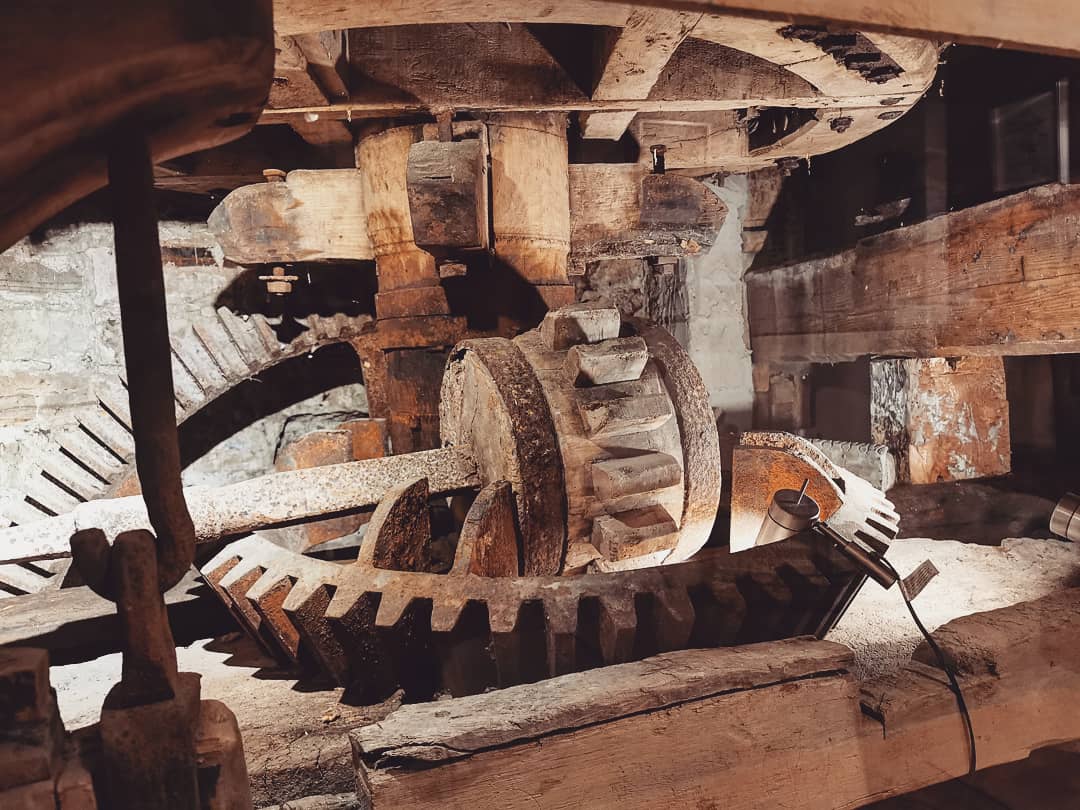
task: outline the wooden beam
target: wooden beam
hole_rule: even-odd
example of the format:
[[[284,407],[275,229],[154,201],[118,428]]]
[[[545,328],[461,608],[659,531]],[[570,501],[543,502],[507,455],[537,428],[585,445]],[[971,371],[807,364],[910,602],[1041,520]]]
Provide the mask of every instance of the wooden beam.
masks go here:
[[[1080,261],[1076,222],[1080,214],[1080,187],[1052,184],[860,241],[854,249],[828,257],[746,276],[752,348],[755,361],[836,362],[873,354],[913,357],[943,357],[1069,353],[1080,351],[1080,309],[1076,306]]]
[[[241,186],[262,182],[264,170],[270,168],[285,170],[302,169],[325,164],[325,156],[322,151],[306,143],[286,126],[256,127],[242,138],[228,144],[168,161],[155,167],[155,188],[193,193],[227,192]]]
[[[559,23],[621,27],[636,5],[675,8],[713,14],[744,14],[785,21],[829,21],[868,30],[910,34],[979,45],[1037,50],[1080,57],[1080,7],[1054,0],[1035,0],[1025,3],[996,2],[989,7],[985,0],[952,0],[948,2],[914,3],[909,0],[885,0],[884,4],[868,5],[861,0],[644,0],[636,4],[605,0],[557,0],[540,4],[527,0],[494,3],[489,0],[456,0],[452,3],[421,0],[405,4],[397,0],[366,0],[350,3],[333,0],[274,0],[274,23],[280,32],[290,34],[331,29],[456,22],[473,23],[496,19],[514,23]]]
[[[1080,6],[1053,0],[1035,0],[1021,3],[993,2],[988,6],[985,0],[950,0],[946,2],[915,3],[910,0],[890,0],[870,6],[860,0],[688,0],[643,0],[645,5],[699,10],[705,12],[759,14],[772,19],[839,23],[875,31],[937,38],[966,44],[1034,50],[1076,57],[1080,55]]]
[[[676,50],[701,18],[701,14],[658,9],[636,9],[630,13],[625,25],[607,44],[606,59],[592,95],[593,100],[612,100],[645,99],[659,79],[662,71]],[[632,109],[609,113],[598,113],[582,116],[582,131],[585,138],[619,140],[636,114]]]
[[[121,651],[124,643],[114,604],[84,586],[42,591],[34,594],[0,599],[0,646],[27,646],[48,649],[53,664],[92,659],[108,653]],[[208,588],[201,584],[198,573],[193,570],[178,584],[164,595],[177,643],[183,644],[233,629],[232,621]]]
[[[347,66],[344,55],[344,36],[342,32],[328,31],[320,34],[308,34],[295,37],[276,35],[274,77],[268,101],[269,108],[318,107],[348,99],[348,90],[345,79]],[[314,146],[334,148],[344,146],[351,150],[353,143],[352,134],[342,120],[330,118],[324,118],[313,111],[303,115],[291,117],[288,122],[301,138]]]
[[[221,244],[227,259],[242,264],[259,264],[279,262],[356,260],[374,260],[374,249],[369,237],[360,174],[354,169],[291,171],[284,182],[260,183],[239,188],[225,197],[208,218],[208,227]]]
[[[351,732],[359,795],[365,807],[520,808],[635,808],[681,806],[851,808],[966,774],[969,765],[966,733],[944,673],[926,664],[930,653],[923,649],[899,672],[860,684],[850,673],[851,651],[828,641],[792,640],[706,651],[683,651],[471,697],[400,708],[380,723]],[[1036,601],[956,620],[937,632],[946,654],[959,664],[960,678],[975,729],[980,768],[1020,760],[1039,747],[1080,738],[1080,715],[1074,700],[1080,673],[1065,665],[1080,641],[1080,588]]]
[[[693,255],[709,247],[727,212],[722,202],[700,181],[675,175],[650,175],[640,164],[577,164],[569,166],[570,232],[570,262],[578,265],[591,260],[632,257]],[[224,198],[207,222],[222,246],[227,259],[244,265],[299,261],[371,261],[376,255],[366,228],[367,215],[360,173],[356,169],[291,171],[285,183],[259,183],[239,188]]]
[[[443,23],[353,29],[349,34],[350,68],[357,81],[351,98],[344,102],[283,107],[264,111],[261,123],[286,122],[302,127],[304,119],[319,115],[319,127],[327,120],[427,115],[453,110],[486,112],[578,112],[587,136],[621,137],[631,121],[639,143],[678,144],[669,154],[669,168],[742,171],[773,165],[777,159],[832,151],[884,127],[908,110],[928,88],[938,64],[938,43],[904,37],[851,33],[840,46],[825,47],[814,28],[791,31],[768,21],[739,17],[642,10],[614,15],[612,33],[603,37],[594,93],[583,93],[582,58],[570,58],[532,26],[456,22],[456,5]],[[802,125],[765,143],[750,143],[745,122],[736,119],[734,111],[773,107],[815,110],[817,114],[798,118]],[[610,18],[610,4],[604,4],[594,25]],[[666,126],[679,118],[692,118],[688,126]],[[455,42],[455,49],[440,47],[446,40]]]

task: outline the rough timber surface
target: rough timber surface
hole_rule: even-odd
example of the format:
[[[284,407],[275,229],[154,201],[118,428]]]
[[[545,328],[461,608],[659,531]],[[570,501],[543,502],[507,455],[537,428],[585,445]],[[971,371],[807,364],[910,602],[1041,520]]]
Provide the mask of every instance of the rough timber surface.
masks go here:
[[[971,355],[1018,355],[1070,353],[1080,350],[1080,316],[1073,303],[1080,249],[1080,187],[1051,184],[862,240],[850,251],[746,276],[751,340],[755,361],[839,362],[870,354],[910,357],[961,357]]]
[[[538,808],[683,806],[851,808],[965,774],[967,767],[966,735],[943,672],[922,663],[923,653],[895,674],[859,684],[846,670],[850,660],[843,648],[821,642],[790,640],[756,647],[680,652],[623,667],[612,667],[486,695],[399,711],[378,724],[351,733],[359,794],[369,808],[409,806]],[[947,654],[961,662],[961,681],[971,711],[982,768],[1026,758],[1036,748],[1080,738],[1080,712],[1071,696],[1080,683],[1076,666],[1062,666],[1080,636],[1080,588],[997,612],[958,619],[941,630]],[[775,664],[799,643],[809,645],[809,665],[763,673],[749,660],[757,650]],[[701,676],[702,661],[722,669],[725,658],[751,674],[733,683]],[[637,688],[658,661],[667,695]],[[576,715],[575,700],[586,706],[600,694],[600,703]],[[655,755],[658,739],[665,741],[664,757]]]
[[[649,0],[637,4],[592,0],[564,0],[539,4],[525,0],[495,3],[490,0],[455,0],[451,3],[428,0],[403,4],[395,0],[372,0],[347,4],[334,0],[274,0],[275,26],[280,33],[297,33],[343,27],[400,25],[441,22],[471,22],[494,19],[516,22],[552,22],[623,27],[634,7],[647,6],[706,12],[705,19],[728,14],[751,14],[785,22],[793,20],[831,21],[876,30],[897,31],[972,44],[1011,47],[1077,55],[1080,51],[1080,9],[1043,0],[1034,4],[995,4],[989,7],[973,0],[957,0],[947,3],[917,4],[904,0],[892,0],[873,6],[857,0]]]

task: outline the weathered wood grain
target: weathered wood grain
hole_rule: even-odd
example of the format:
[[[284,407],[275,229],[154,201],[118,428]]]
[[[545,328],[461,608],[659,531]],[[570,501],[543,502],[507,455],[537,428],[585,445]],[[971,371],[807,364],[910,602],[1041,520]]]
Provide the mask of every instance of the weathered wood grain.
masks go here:
[[[746,14],[767,16],[779,20],[812,20],[833,21],[871,30],[898,31],[967,43],[1041,50],[1069,55],[1080,55],[1080,8],[1046,0],[1029,3],[995,3],[989,7],[980,0],[954,0],[929,4],[894,0],[870,6],[860,0],[644,0],[636,5],[690,9],[711,14]],[[622,27],[634,5],[606,0],[563,0],[539,4],[525,0],[498,2],[491,0],[418,0],[406,4],[395,0],[370,0],[345,4],[334,0],[274,0],[275,25],[285,34],[338,28],[444,22],[472,22],[495,19],[511,22],[554,22]]]
[[[374,247],[369,237],[361,178],[356,169],[335,170],[301,170],[290,172],[284,182],[262,183],[238,188],[225,197],[208,218],[208,226],[221,244],[227,259],[243,264],[331,260],[374,260]]]
[[[38,224],[106,183],[105,144],[115,131],[141,121],[154,162],[219,145],[243,136],[257,119],[270,84],[273,58],[270,7],[260,0],[245,0],[224,5],[206,0],[169,0],[152,4],[128,0],[66,6],[22,0],[10,0],[0,10],[0,34],[7,76],[5,89],[11,99],[0,122],[0,251],[7,248]]]
[[[651,175],[639,164],[576,164],[569,167],[570,261],[577,263],[610,258],[693,255],[708,247],[726,218],[727,206],[700,181],[675,175]],[[299,170],[288,173],[286,183],[260,183],[235,189],[215,209],[208,222],[227,259],[244,265],[299,261],[371,261],[376,252],[369,236],[361,171],[348,169],[328,170]],[[513,236],[514,222],[506,223],[506,209],[499,223],[506,240]],[[502,183],[504,198],[514,190]],[[517,231],[537,230],[521,227]]]
[[[966,734],[943,672],[920,662],[929,657],[923,651],[899,673],[861,684],[846,673],[850,653],[828,642],[795,640],[709,651],[686,651],[486,694],[398,710],[382,722],[351,733],[359,795],[368,807],[638,808],[668,806],[851,808],[965,774],[968,764]],[[1025,758],[1034,749],[1080,737],[1080,713],[1072,696],[1080,684],[1077,667],[1063,665],[1080,639],[1080,588],[1037,601],[956,620],[938,631],[947,654],[958,662],[977,740],[980,768]]]
[[[839,362],[870,354],[923,357],[1044,354],[1080,351],[1080,309],[1074,304],[1080,264],[1080,187],[1048,185],[861,241],[854,249],[828,257],[746,276],[751,338],[755,361]]]
[[[845,671],[852,665],[853,653],[842,645],[802,638],[748,645],[722,650],[692,650],[658,655],[647,659],[445,702],[446,712],[437,704],[404,705],[384,721],[352,732],[355,748],[366,760],[405,749],[416,757],[422,747],[431,760],[450,759],[532,737],[612,720],[647,710],[659,709],[704,696],[789,681],[818,674]],[[504,710],[512,702],[515,708],[511,713]]]
[[[592,95],[595,100],[642,99],[647,97],[673,54],[701,18],[700,14],[658,9],[635,9],[628,16],[624,27],[606,43],[606,59]],[[583,116],[582,129],[584,137],[617,140],[622,136],[636,112],[630,110],[611,113],[599,113]]]

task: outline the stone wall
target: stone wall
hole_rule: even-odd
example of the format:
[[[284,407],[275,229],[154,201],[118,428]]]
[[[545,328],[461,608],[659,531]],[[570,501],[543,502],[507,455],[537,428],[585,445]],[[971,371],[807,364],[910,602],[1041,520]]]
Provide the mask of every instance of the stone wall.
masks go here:
[[[748,178],[744,175],[732,175],[709,185],[728,207],[728,215],[709,252],[687,261],[687,284],[689,304],[688,331],[689,335],[688,350],[710,393],[711,403],[721,424],[745,430],[751,427],[754,394],[744,275],[755,255],[743,250],[743,217],[749,201]]]
[[[117,381],[124,368],[111,225],[92,223],[50,231],[42,240],[25,239],[0,255],[0,344],[5,349],[0,361],[0,516],[12,500],[22,500],[30,477],[38,475],[41,468],[50,433],[76,424],[86,410],[97,405],[97,391]],[[186,331],[194,321],[213,315],[217,300],[243,270],[225,263],[215,240],[203,224],[163,222],[159,227],[166,272],[167,302],[170,330],[174,335]],[[184,477],[188,483],[215,484],[272,470],[275,445],[289,415],[327,410],[360,411],[367,409],[362,386],[353,385],[337,391],[317,395],[234,435],[191,465]]]

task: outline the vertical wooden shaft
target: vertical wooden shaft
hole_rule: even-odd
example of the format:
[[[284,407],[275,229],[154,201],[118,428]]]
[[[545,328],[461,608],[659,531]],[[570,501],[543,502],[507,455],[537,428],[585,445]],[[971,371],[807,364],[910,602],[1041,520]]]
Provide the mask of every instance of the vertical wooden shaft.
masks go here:
[[[153,173],[148,144],[141,132],[120,133],[112,140],[108,163],[113,212],[116,268],[130,408],[136,448],[136,465],[150,520],[158,539],[159,588],[163,591],[175,585],[191,565],[194,555],[195,539],[194,528],[183,495],[164,283],[153,191]]]
[[[570,236],[568,161],[565,114],[519,114],[493,115],[489,124],[491,158],[492,210],[496,258],[510,270],[534,286],[549,310],[573,303],[573,288],[567,276]]]
[[[376,312],[379,319],[449,314],[449,308],[433,255],[418,247],[415,241],[406,182],[410,146],[423,138],[422,126],[397,127],[361,138],[356,149],[356,161],[362,183],[368,231],[375,253],[379,287],[376,297]]]

